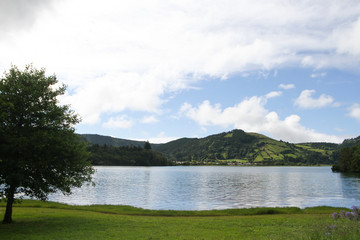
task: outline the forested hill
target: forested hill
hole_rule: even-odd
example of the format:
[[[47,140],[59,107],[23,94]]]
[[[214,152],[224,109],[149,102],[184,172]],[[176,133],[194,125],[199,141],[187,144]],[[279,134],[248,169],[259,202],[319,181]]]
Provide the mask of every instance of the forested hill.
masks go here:
[[[131,146],[136,147],[143,147],[145,143],[145,141],[139,141],[123,139],[106,136],[95,134],[81,134],[80,136],[86,141],[92,144],[97,144],[101,146],[105,145],[109,146],[118,147],[122,147],[127,146],[127,147]],[[154,148],[157,144],[151,144]]]
[[[281,141],[278,141],[257,133],[247,133],[241,130],[235,130],[214,135],[203,138],[183,138],[164,144],[156,146],[156,150],[163,153],[170,160],[180,162],[187,162],[205,164],[213,163],[236,164],[278,165],[300,165],[329,164],[333,164],[332,154],[339,144],[325,143],[315,143],[293,144]]]
[[[114,166],[163,166],[172,165],[172,163],[167,160],[160,152],[140,147],[130,146],[124,146],[120,147],[112,146],[105,145],[101,146],[97,144],[92,145],[88,146],[88,150],[91,154],[90,155],[90,160],[93,165]]]
[[[358,145],[360,145],[360,136],[357,136],[359,137],[344,140],[342,144],[341,143],[340,148],[352,147]]]
[[[88,151],[91,153],[89,159],[93,165],[118,166],[162,166],[171,165],[172,163],[168,161],[164,155],[157,151],[151,149],[151,144],[147,142],[143,141],[137,141],[122,139],[115,138],[107,136],[103,136],[94,134],[84,134],[79,136],[81,136],[83,141],[89,142]]]

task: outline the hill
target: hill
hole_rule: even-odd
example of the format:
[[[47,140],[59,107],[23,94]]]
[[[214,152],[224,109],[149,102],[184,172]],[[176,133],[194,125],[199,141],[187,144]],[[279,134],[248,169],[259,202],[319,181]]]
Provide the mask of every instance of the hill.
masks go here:
[[[109,146],[120,147],[130,147],[128,146],[137,147],[144,147],[144,146],[146,142],[144,141],[139,141],[117,138],[95,134],[81,134],[80,136],[86,141],[92,144],[97,144],[101,146],[105,145]],[[158,144],[150,144],[154,146]]]
[[[245,164],[268,165],[303,165],[326,164],[333,164],[332,154],[338,146],[337,144],[325,143],[313,143],[293,144],[286,142],[278,141],[257,133],[247,133],[241,130],[235,130],[213,135],[203,138],[182,138],[156,147],[157,151],[161,152],[172,161],[189,163],[214,164]]]
[[[270,165],[305,165],[334,164],[339,152],[342,148],[351,146],[360,143],[360,137],[344,140],[343,144],[325,143],[306,143],[294,144],[282,141],[278,141],[257,133],[247,133],[241,130],[234,130],[230,131],[208,136],[203,138],[183,138],[163,144],[151,144],[153,150],[160,152],[171,162],[176,162],[179,164],[224,164],[229,165],[233,164]],[[94,134],[82,134],[83,139],[93,145],[117,147],[143,148],[146,142],[116,138]],[[98,161],[100,161],[101,155],[97,153]]]
[[[358,145],[360,145],[360,136],[357,136],[359,137],[349,139],[345,139],[341,145],[340,146],[341,150],[343,148],[352,147]]]
[[[87,150],[91,153],[89,159],[93,165],[118,166],[162,166],[171,165],[171,162],[168,161],[165,156],[159,152],[151,149],[151,145],[148,146],[149,149],[144,149],[148,142],[142,141],[138,141],[115,138],[109,136],[105,136],[94,134],[82,134],[81,137],[83,141],[90,143]]]
[[[141,147],[129,146],[122,146],[122,147],[103,145],[93,144],[88,147],[88,151],[91,153],[89,158],[92,164],[92,165],[113,166],[167,166],[173,163],[169,162],[165,156],[159,152],[151,149],[146,149]]]

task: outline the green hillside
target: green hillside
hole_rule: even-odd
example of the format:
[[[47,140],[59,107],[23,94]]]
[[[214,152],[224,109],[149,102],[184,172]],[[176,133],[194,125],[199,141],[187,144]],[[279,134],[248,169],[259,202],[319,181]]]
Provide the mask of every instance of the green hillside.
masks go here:
[[[232,130],[234,131],[220,133],[203,138],[183,138],[163,144],[151,144],[153,150],[157,151],[156,158],[160,156],[162,166],[166,161],[166,165],[172,162],[179,164],[205,165],[210,164],[222,164],[226,165],[239,164],[245,165],[249,164],[254,165],[310,165],[327,164],[331,165],[335,164],[342,149],[360,144],[360,137],[344,140],[343,144],[325,143],[306,143],[294,144],[282,141],[278,141],[257,133],[247,133],[241,130]],[[102,158],[106,156],[118,165],[133,165],[132,159],[137,153],[134,149],[138,150],[144,148],[145,141],[138,141],[122,139],[92,134],[84,134],[80,136],[91,145],[108,146],[105,154],[103,149],[95,146],[88,148],[96,158],[95,164],[110,164]],[[143,164],[141,159],[134,165]],[[147,156],[139,152],[138,155]],[[166,160],[162,157],[159,153],[163,154]],[[119,148],[114,150],[112,147]],[[155,160],[156,164],[160,164]]]
[[[257,133],[246,133],[241,130],[235,130],[214,135],[203,138],[183,138],[164,144],[156,146],[156,150],[162,152],[168,159],[172,161],[196,164],[245,164],[268,165],[300,165],[333,164],[332,154],[339,145],[328,143],[315,143],[293,144],[281,141],[278,141]]]

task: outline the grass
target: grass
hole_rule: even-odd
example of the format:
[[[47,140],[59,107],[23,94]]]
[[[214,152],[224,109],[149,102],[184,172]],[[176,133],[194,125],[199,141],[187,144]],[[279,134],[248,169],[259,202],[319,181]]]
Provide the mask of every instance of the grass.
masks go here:
[[[295,208],[263,208],[199,211],[162,211],[148,210],[125,206],[96,205],[88,206],[73,206],[51,202],[25,201],[21,204],[16,204],[13,215],[14,223],[6,225],[0,223],[0,239],[124,239],[360,239],[360,223],[345,219],[333,220],[330,215],[335,211],[342,210],[337,208],[321,207],[303,209]],[[0,203],[0,213],[3,217],[4,209],[4,203]]]

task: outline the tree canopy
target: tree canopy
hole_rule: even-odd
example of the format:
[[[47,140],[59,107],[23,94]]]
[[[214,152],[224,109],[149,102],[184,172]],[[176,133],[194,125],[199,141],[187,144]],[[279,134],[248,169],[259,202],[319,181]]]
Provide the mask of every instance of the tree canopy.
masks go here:
[[[353,146],[349,147],[346,147],[340,150],[337,160],[336,164],[332,167],[332,170],[336,172],[347,172],[360,173],[360,144],[358,145]]]
[[[19,70],[16,66],[12,66],[9,71],[4,73],[4,77],[0,81],[0,104],[1,108],[0,117],[1,123],[0,134],[0,197],[7,200],[7,205],[3,223],[12,223],[12,206],[15,194],[20,193],[43,200],[47,199],[49,193],[60,191],[66,194],[70,194],[73,187],[79,187],[85,182],[91,182],[91,176],[94,171],[89,161],[85,143],[81,142],[74,132],[74,125],[80,122],[79,116],[72,111],[68,105],[59,105],[57,97],[64,94],[66,89],[65,85],[59,85],[55,75],[45,76],[45,69],[36,70],[32,65],[27,65],[23,71]]]
[[[148,142],[150,141],[146,141],[144,145],[144,149],[149,150],[153,149],[152,148],[150,143]]]

